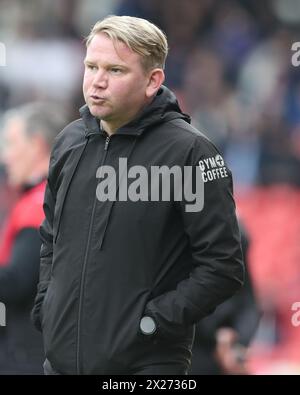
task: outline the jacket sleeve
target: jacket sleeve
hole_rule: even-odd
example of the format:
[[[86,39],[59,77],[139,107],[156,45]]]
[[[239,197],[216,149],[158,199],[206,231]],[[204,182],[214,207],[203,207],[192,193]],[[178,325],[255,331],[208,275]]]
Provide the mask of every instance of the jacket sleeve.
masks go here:
[[[40,253],[40,266],[39,281],[37,289],[37,292],[33,308],[31,314],[31,318],[33,323],[38,330],[41,330],[41,309],[46,292],[50,281],[53,252],[53,222],[55,202],[54,194],[52,192],[49,179],[46,188],[43,209],[44,207],[45,219],[40,228],[40,235],[42,243]]]
[[[189,277],[178,283],[176,289],[156,297],[148,302],[145,309],[145,314],[154,317],[160,332],[166,336],[179,333],[187,326],[197,322],[214,311],[216,307],[234,294],[243,285],[244,270],[239,231],[235,210],[235,204],[233,199],[232,180],[231,173],[224,163],[222,158],[213,144],[203,137],[198,136],[184,163],[192,168],[192,183],[194,188],[197,183],[203,183],[203,206],[199,211],[188,212],[187,207],[189,203],[184,199],[178,204],[182,216],[184,231],[189,241],[192,259],[192,268]],[[212,168],[222,168],[222,171],[208,172]]]

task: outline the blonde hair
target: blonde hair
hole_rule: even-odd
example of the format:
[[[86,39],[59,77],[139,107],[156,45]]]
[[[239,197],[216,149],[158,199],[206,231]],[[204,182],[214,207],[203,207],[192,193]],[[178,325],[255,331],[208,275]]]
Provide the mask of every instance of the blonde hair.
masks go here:
[[[125,16],[116,16],[112,15],[107,17],[104,19],[97,22],[86,39],[86,46],[88,47],[94,36],[99,33],[105,33],[115,43],[118,41],[122,42],[133,51],[139,54],[142,59],[142,64],[146,71],[157,67],[164,69],[166,59],[168,52],[168,45],[166,36],[156,25],[144,19],[135,17]]]

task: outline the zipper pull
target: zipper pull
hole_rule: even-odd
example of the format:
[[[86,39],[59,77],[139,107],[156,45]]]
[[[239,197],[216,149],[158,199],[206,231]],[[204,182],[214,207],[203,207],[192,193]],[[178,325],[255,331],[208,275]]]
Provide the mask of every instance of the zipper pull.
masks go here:
[[[110,140],[110,138],[111,137],[107,136],[105,142],[104,150],[107,151]]]

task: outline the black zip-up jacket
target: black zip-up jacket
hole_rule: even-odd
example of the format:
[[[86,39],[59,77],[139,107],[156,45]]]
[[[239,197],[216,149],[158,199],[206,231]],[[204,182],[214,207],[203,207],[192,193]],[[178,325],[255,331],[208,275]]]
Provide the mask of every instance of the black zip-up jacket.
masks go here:
[[[42,240],[40,278],[35,305],[32,315],[35,325],[42,329],[46,356],[55,371],[64,374],[131,374],[150,364],[177,362],[189,366],[194,333],[194,324],[214,310],[216,306],[235,293],[241,286],[243,279],[243,267],[239,234],[232,191],[231,175],[214,145],[189,124],[189,118],[182,113],[172,92],[163,86],[151,104],[144,109],[137,119],[122,127],[109,138],[100,130],[99,123],[90,113],[86,105],[81,110],[82,118],[68,125],[58,136],[52,153],[44,206],[46,218],[40,229]],[[119,158],[127,158],[129,169],[138,164],[150,170],[150,166],[186,166],[201,167],[204,175],[204,208],[197,212],[186,212],[185,202],[171,201],[112,201],[100,202],[95,193],[100,180],[96,177],[98,166],[105,165],[118,169]],[[152,335],[144,335],[140,330],[140,320],[145,315],[151,316],[157,324],[157,331]],[[223,171],[213,171],[221,166]],[[194,183],[202,180],[193,179]]]

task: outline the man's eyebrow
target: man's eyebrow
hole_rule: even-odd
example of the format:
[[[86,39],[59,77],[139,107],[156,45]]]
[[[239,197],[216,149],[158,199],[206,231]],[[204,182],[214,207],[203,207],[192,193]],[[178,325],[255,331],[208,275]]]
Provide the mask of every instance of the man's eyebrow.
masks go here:
[[[91,60],[86,58],[85,58],[83,62],[85,63],[83,64],[94,64],[96,63]]]
[[[112,67],[116,67],[124,69],[127,69],[128,67],[127,65],[118,63],[106,63],[106,65],[105,66],[109,68]],[[97,62],[87,58],[85,58],[83,62],[85,63],[83,64],[91,64],[95,65]]]
[[[125,69],[129,68],[125,65],[118,63],[111,63],[106,66],[111,67],[116,67],[124,69]]]

